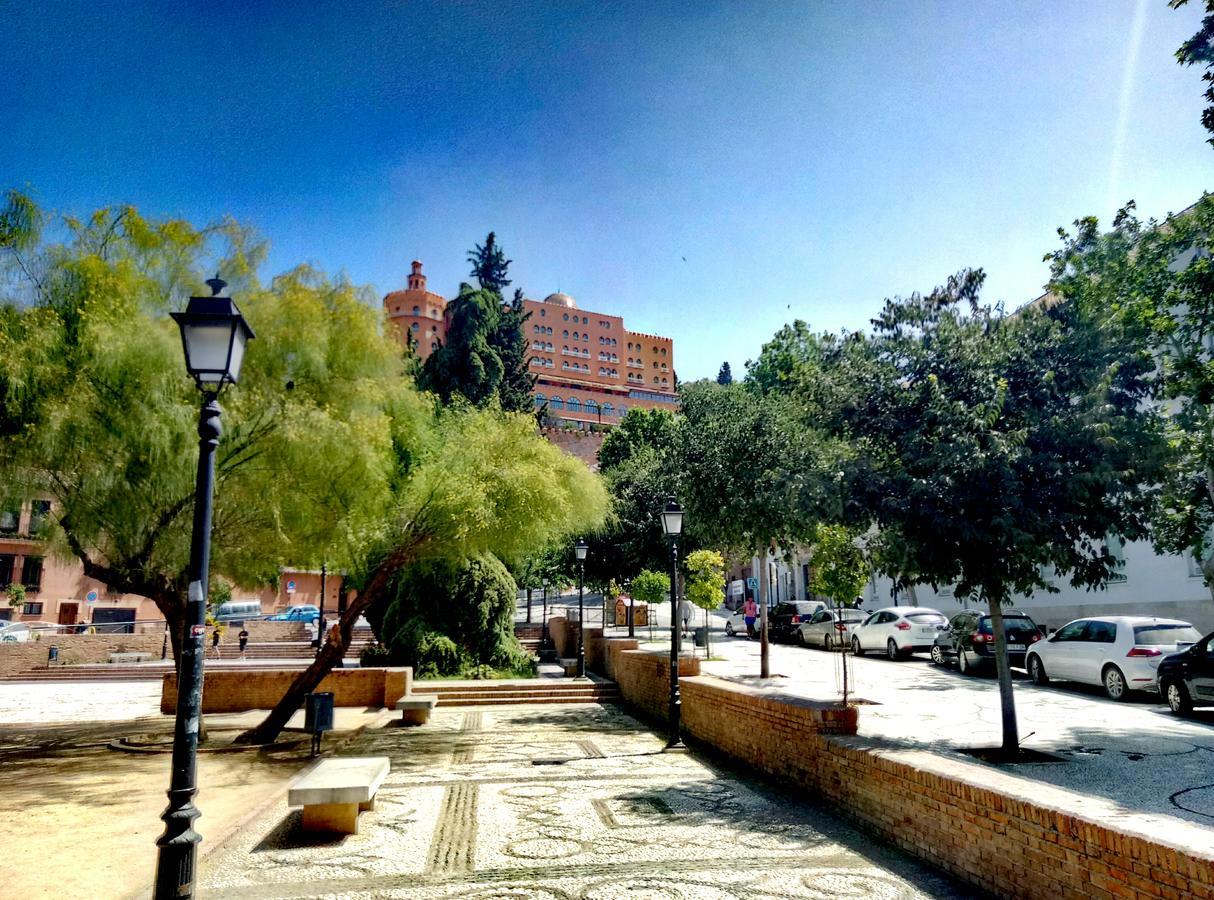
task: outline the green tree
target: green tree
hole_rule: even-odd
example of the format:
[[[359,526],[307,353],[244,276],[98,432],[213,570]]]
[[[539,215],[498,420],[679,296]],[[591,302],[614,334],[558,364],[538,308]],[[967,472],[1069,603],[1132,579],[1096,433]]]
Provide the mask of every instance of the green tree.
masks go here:
[[[472,266],[471,274],[477,281],[481,288],[495,293],[502,298],[505,290],[512,282],[507,276],[511,260],[505,258],[505,254],[497,243],[495,232],[489,232],[483,245],[475,245],[473,250],[469,252],[468,261]]]
[[[1017,751],[1018,734],[1001,607],[1016,595],[1050,587],[1041,574],[1051,567],[1077,586],[1101,586],[1117,566],[1105,543],[1107,534],[1134,540],[1147,535],[1151,485],[1162,477],[1163,431],[1147,401],[1153,364],[1149,352],[1080,303],[1025,308],[1011,318],[978,304],[983,273],[965,270],[928,295],[887,301],[852,372],[855,400],[845,413],[846,430],[857,451],[849,470],[848,489],[856,510],[866,511],[858,527],[876,524],[879,552],[914,583],[953,584],[957,598],[974,597],[988,605],[996,639],[1005,751]]]
[[[831,598],[837,607],[849,606],[863,589],[869,578],[869,565],[853,531],[842,525],[821,523],[817,527],[811,543],[812,561],[810,569],[810,588],[813,592]]]
[[[0,482],[6,501],[52,500],[46,538],[53,554],[77,558],[87,576],[154,601],[170,625],[175,657],[182,644],[197,446],[198,392],[185,374],[179,334],[166,313],[203,288],[202,279],[217,268],[232,281],[239,304],[258,336],[249,346],[239,385],[224,392],[224,432],[217,455],[212,570],[242,584],[266,583],[284,562],[309,563],[331,548],[335,559],[363,526],[358,510],[387,489],[388,407],[404,433],[410,407],[420,416],[425,406],[401,376],[400,350],[380,334],[378,319],[358,290],[301,267],[262,287],[255,276],[264,247],[232,221],[199,230],[180,220],[150,220],[130,207],[103,208],[85,219],[51,220],[22,195],[12,191],[0,219],[5,223],[0,261],[6,268],[0,312]]]
[[[684,565],[686,576],[684,592],[686,599],[701,609],[714,610],[721,606],[724,600],[725,582],[724,556],[716,550],[695,550],[686,555]]]
[[[600,480],[587,467],[540,436],[531,417],[457,406],[442,413],[432,434],[417,443],[406,430],[402,447],[409,449],[408,465],[400,469],[376,506],[377,520],[366,533],[363,554],[355,561],[351,579],[358,592],[327,637],[315,662],[298,676],[280,702],[259,725],[239,737],[242,742],[260,743],[274,739],[308,694],[344,656],[356,620],[370,608],[388,603],[398,577],[413,566],[443,560],[465,560],[491,553],[499,559],[516,560],[571,535],[598,528],[607,514],[608,496]]]
[[[501,408],[507,411],[528,412],[532,410],[533,402],[531,392],[536,379],[529,369],[529,347],[524,328],[531,315],[524,308],[522,291],[517,289],[511,302],[505,302],[505,289],[512,283],[507,276],[511,262],[497,243],[495,234],[490,231],[483,245],[478,245],[469,253],[468,260],[472,266],[471,274],[483,290],[496,294],[499,316],[489,334],[488,343],[498,355],[502,365],[502,377],[496,389]]]
[[[642,570],[631,579],[631,595],[635,600],[651,605],[666,602],[670,593],[670,580],[668,575],[660,571]]]
[[[1154,397],[1166,419],[1171,455],[1154,516],[1154,542],[1160,552],[1190,553],[1201,566],[1208,587],[1214,597],[1214,371],[1209,362],[1209,347],[1214,338],[1214,237],[1214,196],[1206,194],[1189,210],[1160,222],[1141,222],[1133,215],[1133,203],[1120,212],[1111,231],[1101,234],[1097,220],[1091,217],[1076,221],[1073,232],[1060,231],[1063,247],[1049,256],[1053,274],[1051,285],[1052,299],[1093,317],[1107,316],[1106,327],[1124,330],[1127,341],[1153,350],[1156,362],[1152,382]]]
[[[727,360],[722,365],[718,373],[716,381],[718,385],[728,385],[733,383],[733,379],[730,364]]]
[[[502,359],[491,341],[501,318],[500,296],[491,290],[475,288],[464,282],[457,296],[448,306],[447,340],[424,361],[419,382],[420,387],[437,395],[445,406],[461,399],[476,406],[484,406],[498,399],[498,393],[504,374]]]
[[[1205,15],[1197,32],[1182,44],[1176,52],[1176,58],[1181,65],[1190,66],[1196,64],[1204,65],[1206,70],[1202,76],[1202,81],[1208,85],[1202,96],[1209,103],[1203,112],[1201,121],[1206,130],[1213,136],[1206,141],[1214,146],[1214,0],[1205,0]],[[1188,0],[1169,0],[1169,6],[1174,9],[1187,5]]]
[[[620,464],[646,447],[661,457],[673,448],[675,433],[675,417],[669,410],[632,407],[622,418],[619,425],[606,435],[598,455],[600,467],[605,472]]]

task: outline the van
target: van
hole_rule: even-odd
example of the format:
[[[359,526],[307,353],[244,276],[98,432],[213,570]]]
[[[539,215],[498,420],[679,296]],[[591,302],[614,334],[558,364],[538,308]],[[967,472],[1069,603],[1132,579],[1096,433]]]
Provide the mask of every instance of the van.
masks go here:
[[[260,601],[254,600],[242,600],[240,601],[229,601],[221,604],[215,617],[217,621],[222,623],[237,622],[247,619],[257,619],[262,617],[262,613]]]

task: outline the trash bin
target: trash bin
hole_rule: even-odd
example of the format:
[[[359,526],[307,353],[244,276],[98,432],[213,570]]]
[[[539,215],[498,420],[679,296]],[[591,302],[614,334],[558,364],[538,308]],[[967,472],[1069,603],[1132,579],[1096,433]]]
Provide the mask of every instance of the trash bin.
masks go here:
[[[48,664],[56,662],[58,658],[59,648],[53,645],[48,648]]]
[[[330,692],[317,692],[305,694],[305,730],[312,735],[312,756],[319,754],[323,733],[333,729],[334,707],[334,694]]]
[[[707,629],[705,626],[695,627],[693,632],[694,640],[695,647],[705,647],[707,642]]]

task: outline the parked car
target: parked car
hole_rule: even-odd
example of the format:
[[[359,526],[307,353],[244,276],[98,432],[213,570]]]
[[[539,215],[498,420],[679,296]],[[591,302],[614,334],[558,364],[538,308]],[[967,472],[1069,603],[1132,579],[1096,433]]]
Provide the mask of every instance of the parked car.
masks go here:
[[[31,638],[31,629],[27,624],[20,622],[15,622],[0,626],[0,642],[28,642]]]
[[[726,634],[730,636],[741,635],[747,635],[745,620],[742,607],[733,612],[726,618],[725,627]],[[756,629],[757,631],[758,623],[756,618]]]
[[[857,626],[852,627],[852,651],[858,656],[869,650],[883,650],[890,660],[900,659],[912,653],[930,651],[940,630],[947,627],[948,619],[936,609],[906,606],[884,608],[873,613]]]
[[[319,618],[319,610],[317,606],[313,605],[301,605],[290,607],[283,612],[266,617],[268,621],[294,621],[311,622]]]
[[[826,604],[820,601],[789,601],[778,603],[769,613],[768,622],[769,636],[771,640],[779,641],[784,640],[788,641],[799,640],[799,626],[803,621],[807,621],[819,611],[826,608]]]
[[[799,626],[798,642],[806,646],[821,647],[826,650],[831,651],[846,646],[850,641],[852,628],[864,620],[868,615],[866,611],[858,609],[821,609],[807,621],[803,621]]]
[[[217,621],[222,623],[241,622],[247,619],[258,619],[262,617],[262,612],[260,602],[255,600],[241,600],[239,601],[229,601],[220,605],[215,617]]]
[[[930,652],[933,664],[943,666],[955,661],[961,674],[969,674],[981,671],[992,671],[995,667],[995,639],[991,617],[976,610],[966,610],[953,616],[946,629],[938,633]],[[1009,665],[1023,669],[1028,647],[1044,638],[1041,630],[1027,614],[1008,609],[1003,615]]]
[[[1201,640],[1201,635],[1189,622],[1153,617],[1109,616],[1080,619],[1066,624],[1048,638],[1033,645],[1027,654],[1026,665],[1030,676],[1039,686],[1055,680],[1102,686],[1107,696],[1116,701],[1125,700],[1133,690],[1158,690],[1156,671],[1165,656],[1187,649]]]
[[[1214,633],[1210,633],[1186,650],[1164,657],[1159,663],[1157,671],[1157,682],[1159,691],[1173,712],[1179,715],[1186,715],[1196,706],[1214,706]]]

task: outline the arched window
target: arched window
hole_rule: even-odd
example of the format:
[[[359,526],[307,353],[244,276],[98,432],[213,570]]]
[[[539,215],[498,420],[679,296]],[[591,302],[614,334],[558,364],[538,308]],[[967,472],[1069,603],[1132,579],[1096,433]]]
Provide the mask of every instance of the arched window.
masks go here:
[[[627,408],[625,405],[621,404],[618,411],[621,418],[625,416],[627,412]]]
[[[599,410],[597,402],[592,399],[586,402],[586,412],[591,415],[597,415]]]
[[[563,319],[566,321],[570,320],[569,319],[569,316],[567,312],[563,315]]]
[[[575,397],[571,397],[568,401],[568,410],[571,412],[581,412],[581,404],[579,399]]]
[[[563,330],[563,337],[567,339],[569,336],[569,332],[566,328],[566,330]]]
[[[552,335],[553,331],[552,327],[547,327],[546,331],[547,335]]]
[[[659,379],[656,375],[653,378],[653,382],[654,386],[659,384]]]
[[[603,404],[602,409],[603,415],[608,417],[612,416],[614,412],[612,404],[608,402]]]
[[[537,334],[541,333],[540,325],[536,324],[538,325],[533,326],[533,333]]]
[[[604,367],[599,367],[599,368],[598,372],[599,376],[604,376],[606,375],[606,371]]]
[[[667,354],[667,349],[662,347],[661,352],[661,354],[664,358]]]
[[[437,350],[438,346],[438,342],[431,342],[431,349],[432,351]]]
[[[413,308],[412,315],[416,317],[420,315],[420,307],[415,305]]]
[[[589,366],[586,364],[582,364],[581,369],[581,371],[588,374],[590,370]]]
[[[417,332],[419,329],[419,323],[415,322],[411,324],[410,328],[413,332]]]
[[[564,401],[558,396],[555,395],[550,398],[549,404],[550,408],[556,410],[564,409]]]
[[[588,317],[583,316],[582,319],[583,324],[588,324]]]
[[[537,409],[542,408],[546,401],[545,395],[541,393],[537,393],[535,396],[535,406]]]

